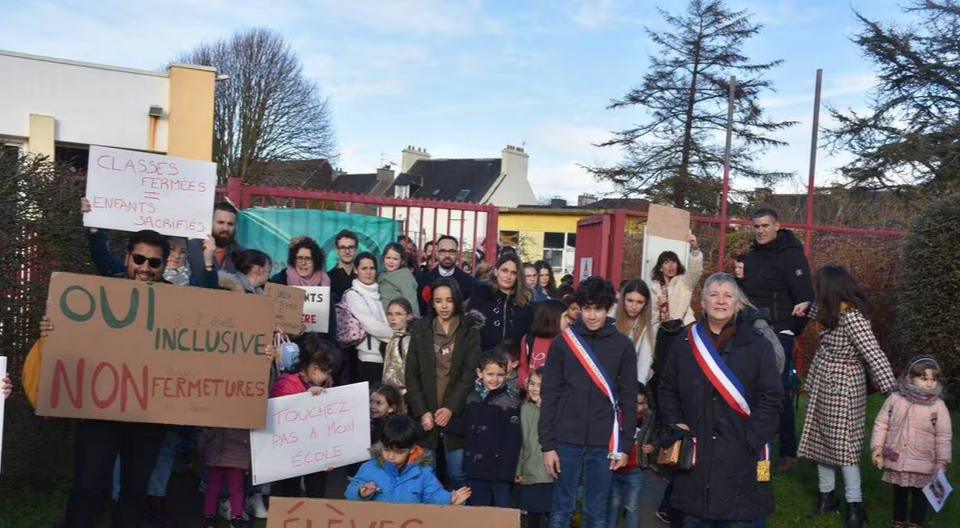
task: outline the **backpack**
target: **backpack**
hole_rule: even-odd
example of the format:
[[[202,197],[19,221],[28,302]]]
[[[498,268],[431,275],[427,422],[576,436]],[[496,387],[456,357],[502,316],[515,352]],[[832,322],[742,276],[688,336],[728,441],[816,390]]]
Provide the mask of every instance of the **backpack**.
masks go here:
[[[337,342],[342,347],[351,347],[357,345],[366,337],[366,333],[358,319],[350,311],[347,306],[345,300],[342,300],[335,305],[335,312],[337,324],[336,333]]]
[[[28,353],[23,365],[22,376],[22,385],[26,396],[31,406],[36,408],[37,402],[40,377],[43,348],[43,338],[37,340]]]

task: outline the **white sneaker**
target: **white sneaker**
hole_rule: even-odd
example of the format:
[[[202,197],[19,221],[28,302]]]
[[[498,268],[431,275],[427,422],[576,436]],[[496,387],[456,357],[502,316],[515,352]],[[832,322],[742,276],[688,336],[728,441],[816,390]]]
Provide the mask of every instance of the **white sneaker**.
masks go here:
[[[218,515],[222,518],[229,521],[232,517],[231,505],[229,499],[220,499],[219,504],[218,511]]]
[[[268,515],[268,511],[264,504],[262,494],[256,493],[249,497],[246,502],[246,510],[254,517],[258,519],[266,519]]]

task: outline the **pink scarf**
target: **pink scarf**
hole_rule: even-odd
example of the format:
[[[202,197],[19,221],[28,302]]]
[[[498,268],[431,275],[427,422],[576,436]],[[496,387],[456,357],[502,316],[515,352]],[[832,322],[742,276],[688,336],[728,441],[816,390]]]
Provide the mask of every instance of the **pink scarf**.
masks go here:
[[[306,278],[301,278],[294,267],[288,267],[286,270],[287,285],[292,286],[330,286],[330,279],[326,272],[321,269],[315,270],[313,274]]]

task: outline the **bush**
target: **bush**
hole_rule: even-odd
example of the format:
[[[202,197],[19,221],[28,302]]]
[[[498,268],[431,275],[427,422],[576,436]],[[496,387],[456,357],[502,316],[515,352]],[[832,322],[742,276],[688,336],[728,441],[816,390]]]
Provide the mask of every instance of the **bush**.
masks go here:
[[[897,329],[896,334],[902,356],[894,368],[899,375],[906,357],[919,354],[934,354],[943,368],[943,380],[946,385],[946,400],[955,410],[960,404],[960,387],[957,382],[960,373],[960,286],[960,193],[953,193],[928,204],[913,221],[905,241],[905,254],[909,260],[902,268],[898,288],[899,299],[896,319]]]

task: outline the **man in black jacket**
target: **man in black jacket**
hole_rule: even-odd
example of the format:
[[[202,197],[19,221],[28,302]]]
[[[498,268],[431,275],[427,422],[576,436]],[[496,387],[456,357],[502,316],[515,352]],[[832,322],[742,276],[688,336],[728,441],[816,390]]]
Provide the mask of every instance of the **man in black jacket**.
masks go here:
[[[418,299],[421,314],[431,314],[429,301],[424,298],[423,290],[431,285],[438,279],[442,277],[449,277],[454,279],[458,284],[464,303],[470,299],[475,282],[474,278],[456,266],[459,254],[459,245],[457,239],[449,235],[442,235],[436,243],[436,251],[440,264],[435,268],[425,272],[417,277],[418,285]]]
[[[794,412],[788,382],[793,365],[792,359],[795,339],[802,332],[807,320],[803,315],[807,306],[815,299],[809,266],[802,244],[792,231],[781,228],[777,213],[770,209],[759,209],[753,216],[756,239],[744,262],[743,275],[740,284],[744,292],[755,306],[767,309],[772,319],[774,329],[784,349],[786,364],[782,375],[785,397],[780,426],[780,460],[778,468],[780,472],[786,472],[795,467],[797,447]]]
[[[613,471],[623,466],[635,435],[638,385],[636,352],[631,340],[618,331],[613,320],[606,315],[614,300],[613,286],[601,277],[592,277],[581,282],[575,300],[581,307],[581,316],[572,328],[572,334],[558,336],[550,346],[544,370],[539,434],[545,467],[554,479],[553,506],[549,521],[549,528],[569,528],[576,503],[576,494],[581,472],[585,471],[585,491],[584,510],[585,528],[606,528],[607,503]],[[615,417],[614,408],[609,395],[602,391],[569,344],[569,340],[581,344],[599,367],[601,379],[606,379],[613,390],[621,422],[617,432],[619,448],[612,452]]]

